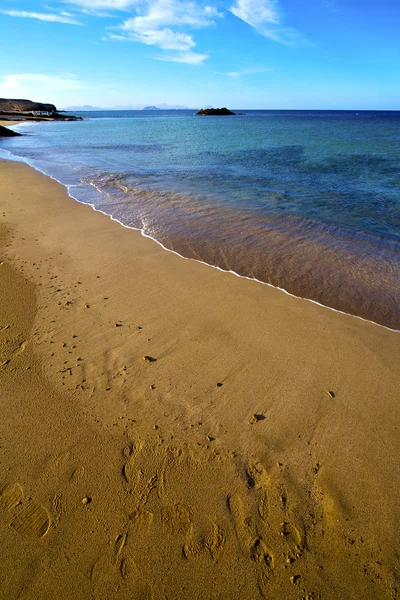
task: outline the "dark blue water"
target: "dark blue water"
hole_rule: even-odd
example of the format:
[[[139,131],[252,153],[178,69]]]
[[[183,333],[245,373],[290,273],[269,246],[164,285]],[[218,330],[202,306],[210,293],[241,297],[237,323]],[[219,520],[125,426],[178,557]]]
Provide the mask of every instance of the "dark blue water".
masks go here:
[[[195,117],[191,111],[110,111],[83,113],[84,122],[42,123],[21,127],[24,137],[3,141],[1,145],[70,186],[72,195],[112,215],[127,225],[141,229],[180,254],[281,287],[294,294],[399,329],[400,315],[400,112],[342,111],[244,111],[232,117]]]

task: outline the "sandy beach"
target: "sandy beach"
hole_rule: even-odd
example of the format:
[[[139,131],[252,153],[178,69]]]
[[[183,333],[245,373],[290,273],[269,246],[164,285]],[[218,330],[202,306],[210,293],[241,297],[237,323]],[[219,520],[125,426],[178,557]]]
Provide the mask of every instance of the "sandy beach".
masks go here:
[[[41,600],[142,600],[371,599],[399,598],[400,444],[399,378],[400,334],[291,296],[277,290],[172,254],[153,241],[70,198],[61,185],[24,164],[0,160],[0,403],[0,562],[1,600]]]
[[[5,120],[0,118],[0,126],[8,126],[17,125],[21,124],[21,121],[20,121],[14,120],[16,121],[8,120],[9,119]]]

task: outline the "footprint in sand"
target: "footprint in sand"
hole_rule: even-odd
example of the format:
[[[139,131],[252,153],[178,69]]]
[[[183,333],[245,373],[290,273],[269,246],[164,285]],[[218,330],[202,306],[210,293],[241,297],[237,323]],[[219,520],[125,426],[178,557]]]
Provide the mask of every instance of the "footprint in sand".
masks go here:
[[[183,547],[183,555],[186,559],[191,560],[198,558],[203,552],[208,552],[213,560],[215,561],[219,552],[224,546],[228,538],[228,528],[218,523],[212,522],[211,527],[211,531],[206,535],[195,535],[193,523],[191,523],[187,537],[186,543]]]
[[[149,511],[138,505],[131,513],[129,517],[131,524],[131,531],[141,532],[143,534],[147,534],[153,521],[153,514]]]
[[[206,519],[202,524],[198,522],[193,523],[193,508],[181,501],[174,501],[174,491],[169,489],[167,482],[173,481],[175,477],[180,476],[182,460],[186,466],[190,463],[189,457],[182,454],[182,450],[177,448],[159,448],[145,445],[137,440],[125,448],[122,453],[125,459],[122,474],[128,489],[133,507],[129,517],[128,531],[143,535],[147,533],[156,520],[160,519],[165,534],[181,537],[182,549],[183,556],[189,560],[196,559],[199,555],[208,554],[214,561],[229,537],[229,524],[215,522],[211,519]],[[148,511],[147,505],[151,495],[153,512]],[[159,505],[159,511],[154,511],[154,505]]]
[[[302,556],[306,549],[305,532],[305,525],[300,517],[304,512],[307,501],[299,491],[289,477],[280,471],[276,472],[272,469],[267,470],[259,460],[253,460],[248,462],[244,473],[249,491],[249,501],[252,495],[256,506],[258,515],[249,516],[254,512],[250,507],[248,515],[242,498],[236,494],[230,495],[227,500],[228,508],[232,518],[239,546],[243,554],[249,558],[256,568],[260,593],[267,598],[269,594],[269,581],[275,567],[292,563]],[[275,557],[279,559],[277,565]]]
[[[281,523],[280,535],[283,536],[287,545],[298,553],[304,544],[304,540],[301,531],[301,525],[295,526],[296,516],[293,509],[293,505],[301,506],[303,504],[290,481],[286,481],[287,485],[284,488],[280,479],[267,471],[260,462],[250,462],[247,467],[246,474],[247,480],[253,482],[252,486],[257,490],[261,490],[261,495],[258,504],[258,513],[264,523],[269,524],[273,517]],[[285,488],[289,486],[290,490],[290,503],[288,500],[288,492]]]
[[[119,559],[122,552],[126,543],[128,535],[127,533],[123,533],[123,534],[118,535],[115,541],[114,548],[115,559],[116,561]]]
[[[246,518],[244,506],[242,499],[237,494],[233,494],[227,498],[228,507],[234,523],[235,530],[242,553],[250,559],[256,567],[259,591],[263,597],[268,597],[268,581],[274,568],[274,557],[263,538],[259,536],[255,524],[250,520]]]
[[[25,350],[27,345],[27,341],[22,341],[24,342],[20,342],[17,349],[13,352],[13,356],[14,358],[22,354]]]
[[[0,496],[0,505],[10,513],[11,517],[10,526],[16,531],[24,536],[41,538],[47,534],[51,524],[50,517],[46,509],[42,505],[35,503],[31,498],[25,499],[23,490],[20,484],[16,483],[4,489]]]
[[[268,539],[269,547],[274,549],[274,553],[285,566],[292,564],[307,551],[306,530],[311,536],[314,530],[313,519],[313,506],[312,501],[295,483],[291,476],[283,467],[281,463],[277,463],[277,468],[273,467],[267,471],[260,461],[253,461],[248,463],[246,470],[246,477],[249,487],[258,495],[257,508],[259,519],[256,518],[256,529],[260,539]],[[272,568],[273,564],[266,555],[265,561]]]
[[[131,520],[139,523],[142,521],[146,526],[147,520],[145,507],[152,493],[156,494],[160,500],[165,495],[165,474],[168,458],[165,452],[160,452],[153,448],[148,448],[144,449],[143,445],[140,441],[136,441],[132,446],[124,449],[123,453],[126,458],[122,473],[130,493],[135,511],[132,512]]]
[[[251,521],[246,519],[244,507],[242,499],[236,494],[232,494],[227,500],[229,510],[233,519],[235,530],[242,552],[250,558],[253,562],[263,564],[270,570],[274,567],[274,559],[272,553],[268,550],[266,545],[262,538],[256,534],[255,527],[251,527]]]
[[[161,523],[165,530],[172,534],[177,533],[186,534],[190,528],[192,521],[192,510],[188,507],[181,503],[177,503],[167,507],[161,507]]]
[[[0,504],[7,509],[11,510],[23,501],[23,490],[20,484],[16,483],[11,485],[4,489],[0,496]]]
[[[270,482],[270,477],[266,470],[260,462],[249,462],[246,471],[246,477],[250,488],[260,489],[264,489],[269,486]]]
[[[129,553],[127,546],[128,539],[131,535],[131,530],[127,531],[125,530],[116,536],[114,544],[104,549],[92,566],[90,573],[90,579],[93,595],[99,600],[117,600],[121,597],[128,597],[141,598],[150,600],[154,600],[154,596],[151,584],[143,578],[143,573],[136,563],[134,559]],[[132,541],[135,542],[136,536],[132,534]]]
[[[306,549],[305,528],[303,521],[300,517],[300,513],[307,514],[304,508],[306,505],[306,500],[300,498],[296,490],[289,480],[284,487],[282,482],[278,483],[269,490],[268,497],[265,491],[259,500],[258,511],[267,529],[271,531],[270,521],[279,524],[279,535],[281,539],[281,544],[276,541],[277,545],[281,546],[283,555],[286,556],[286,562],[292,563],[302,555]],[[311,522],[307,525],[311,532]]]
[[[119,569],[119,573],[123,579],[137,580],[139,576],[139,572],[137,568],[136,564],[131,557],[126,554],[126,544],[128,537],[128,533],[126,532],[117,536],[115,541],[114,548],[115,565],[117,565]]]

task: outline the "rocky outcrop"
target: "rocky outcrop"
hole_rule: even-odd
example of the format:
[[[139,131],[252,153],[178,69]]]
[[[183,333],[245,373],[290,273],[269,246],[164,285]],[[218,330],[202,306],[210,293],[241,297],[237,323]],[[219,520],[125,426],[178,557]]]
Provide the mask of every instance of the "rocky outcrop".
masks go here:
[[[222,116],[235,115],[235,113],[234,113],[225,107],[221,108],[215,108],[201,109],[195,114],[199,115],[203,115]]]
[[[12,120],[14,118],[28,120],[82,120],[82,117],[69,116],[65,116],[59,113],[55,105],[47,103],[40,103],[22,99],[10,99],[0,98],[0,118]]]
[[[17,113],[30,111],[45,112],[51,113],[57,111],[56,106],[52,104],[34,102],[29,100],[21,99],[10,99],[0,98],[0,112],[6,112]]]
[[[6,127],[0,126],[0,137],[12,137],[19,136],[22,135],[18,133],[11,130]]]

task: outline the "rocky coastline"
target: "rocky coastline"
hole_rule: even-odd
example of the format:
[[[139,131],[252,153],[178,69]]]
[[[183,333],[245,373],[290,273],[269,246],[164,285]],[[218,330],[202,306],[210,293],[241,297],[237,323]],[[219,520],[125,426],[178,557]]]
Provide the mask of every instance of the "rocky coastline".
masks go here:
[[[75,121],[82,120],[82,117],[62,114],[57,109],[54,104],[35,102],[23,99],[10,99],[0,98],[0,120],[5,121]]]

